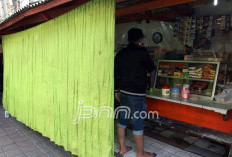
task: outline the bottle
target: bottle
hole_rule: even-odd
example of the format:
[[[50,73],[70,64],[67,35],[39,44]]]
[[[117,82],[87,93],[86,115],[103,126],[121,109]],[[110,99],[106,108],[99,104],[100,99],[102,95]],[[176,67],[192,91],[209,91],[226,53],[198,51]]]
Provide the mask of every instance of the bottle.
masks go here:
[[[188,99],[190,95],[190,93],[189,88],[183,88],[181,92],[181,95],[183,99]]]
[[[7,111],[5,111],[5,118],[9,118],[9,112]]]

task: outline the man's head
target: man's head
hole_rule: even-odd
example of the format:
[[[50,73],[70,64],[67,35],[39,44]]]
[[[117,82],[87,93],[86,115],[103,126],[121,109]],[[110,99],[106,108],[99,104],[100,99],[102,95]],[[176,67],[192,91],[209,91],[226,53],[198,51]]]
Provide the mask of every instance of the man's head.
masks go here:
[[[128,41],[132,43],[136,42],[144,38],[145,37],[141,29],[137,28],[131,28],[128,32]]]

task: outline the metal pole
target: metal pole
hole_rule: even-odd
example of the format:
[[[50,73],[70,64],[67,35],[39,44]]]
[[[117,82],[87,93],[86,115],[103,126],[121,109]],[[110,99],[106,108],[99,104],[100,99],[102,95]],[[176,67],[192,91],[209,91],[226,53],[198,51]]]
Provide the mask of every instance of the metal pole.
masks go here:
[[[8,16],[8,13],[6,0],[2,0],[3,7],[4,13],[4,18],[5,20]]]

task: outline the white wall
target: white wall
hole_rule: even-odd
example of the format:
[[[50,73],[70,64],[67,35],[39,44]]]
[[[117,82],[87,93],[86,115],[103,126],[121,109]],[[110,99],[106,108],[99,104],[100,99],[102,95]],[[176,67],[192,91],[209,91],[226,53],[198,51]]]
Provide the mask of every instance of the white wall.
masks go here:
[[[134,27],[142,29],[144,33],[146,36],[143,41],[145,45],[146,46],[153,47],[158,46],[163,48],[167,48],[169,50],[175,50],[173,49],[181,50],[183,49],[183,45],[182,45],[178,42],[178,38],[174,37],[174,33],[173,28],[174,24],[173,23],[161,22],[154,21],[150,21],[150,23],[147,23],[144,21],[143,20],[141,24],[139,24],[135,22],[121,24],[117,24],[116,27],[116,46],[122,44],[127,44],[127,33],[130,28]],[[163,35],[163,41],[159,44],[157,44],[153,43],[152,36],[154,32],[161,32]]]

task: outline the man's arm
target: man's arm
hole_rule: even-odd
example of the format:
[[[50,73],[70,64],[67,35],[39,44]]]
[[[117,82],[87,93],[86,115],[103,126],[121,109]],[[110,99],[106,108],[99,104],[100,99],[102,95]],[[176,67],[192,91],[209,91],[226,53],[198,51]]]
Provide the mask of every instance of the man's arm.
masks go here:
[[[114,63],[114,86],[115,92],[119,92],[119,60],[118,62],[119,58],[118,55],[116,55]]]
[[[147,51],[145,53],[145,62],[146,70],[149,72],[151,72],[155,70],[155,67],[154,62],[149,55]]]
[[[150,88],[153,88],[154,84],[155,76],[156,68],[154,64],[154,62],[149,55],[147,51],[145,53],[145,61],[146,69],[150,74]]]
[[[119,57],[117,54],[114,61],[114,83],[115,97],[119,102],[120,100],[120,94],[119,83],[120,79],[119,64]]]

